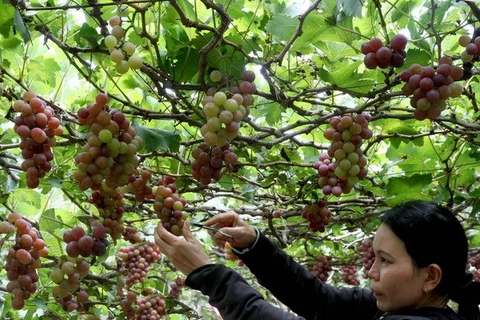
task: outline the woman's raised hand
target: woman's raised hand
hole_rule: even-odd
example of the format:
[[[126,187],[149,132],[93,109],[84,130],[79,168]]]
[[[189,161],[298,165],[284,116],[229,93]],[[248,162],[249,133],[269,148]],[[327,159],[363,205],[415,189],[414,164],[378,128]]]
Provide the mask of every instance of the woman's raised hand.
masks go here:
[[[205,225],[219,228],[223,233],[210,231],[209,232],[216,244],[221,247],[224,247],[225,242],[229,242],[233,247],[240,249],[246,248],[253,244],[256,238],[256,233],[255,229],[242,220],[237,213],[230,211],[225,213],[216,215],[205,222]],[[226,236],[225,234],[231,235],[231,237]]]
[[[196,269],[200,267],[211,263],[211,262],[203,247],[193,235],[190,230],[190,225],[188,221],[185,221],[182,230],[183,237],[176,236],[169,232],[163,227],[161,222],[159,222],[155,230],[154,235],[155,242],[159,247],[162,253],[166,255],[178,270],[187,276]]]

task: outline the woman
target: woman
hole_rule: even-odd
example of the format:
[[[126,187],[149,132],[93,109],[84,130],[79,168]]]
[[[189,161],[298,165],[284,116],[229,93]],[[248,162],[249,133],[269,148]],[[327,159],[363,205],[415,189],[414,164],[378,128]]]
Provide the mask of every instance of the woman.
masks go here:
[[[219,246],[228,241],[259,282],[295,313],[290,313],[279,309],[264,300],[259,292],[249,286],[238,273],[222,265],[212,263],[198,241],[191,234],[188,222],[183,229],[184,238],[173,236],[159,224],[155,232],[155,241],[162,251],[187,278],[186,285],[209,296],[209,303],[218,308],[224,320],[261,319],[363,319],[368,320],[433,319],[476,320],[480,319],[478,307],[480,300],[480,283],[472,281],[472,277],[465,272],[468,250],[466,235],[460,223],[450,211],[438,205],[423,201],[414,201],[392,208],[381,217],[382,224],[377,231],[373,243],[375,261],[369,272],[369,276],[372,280],[372,290],[353,288],[337,288],[323,283],[281,250],[256,229],[251,227],[232,212],[218,215],[207,221],[206,225],[221,227],[222,233],[216,232],[212,237]],[[460,304],[458,314],[446,305],[450,299]],[[227,238],[222,232],[233,236]]]

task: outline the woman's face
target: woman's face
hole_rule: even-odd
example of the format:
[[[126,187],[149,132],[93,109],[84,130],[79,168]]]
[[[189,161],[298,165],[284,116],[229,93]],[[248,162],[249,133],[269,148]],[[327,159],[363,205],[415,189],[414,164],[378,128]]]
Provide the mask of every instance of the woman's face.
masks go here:
[[[425,301],[426,295],[423,290],[424,285],[427,274],[425,269],[419,269],[414,266],[412,259],[407,252],[404,243],[393,232],[387,225],[382,224],[377,231],[373,242],[373,246],[375,254],[375,261],[368,273],[369,276],[373,281],[371,288],[374,293],[377,300],[377,307],[384,312],[398,310],[406,308],[413,309],[420,307]]]

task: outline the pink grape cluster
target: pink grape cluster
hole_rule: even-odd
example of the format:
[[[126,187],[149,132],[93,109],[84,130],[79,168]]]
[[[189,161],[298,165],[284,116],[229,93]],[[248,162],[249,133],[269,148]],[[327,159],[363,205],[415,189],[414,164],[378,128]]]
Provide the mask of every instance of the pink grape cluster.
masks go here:
[[[123,199],[123,195],[117,188],[113,189],[103,188],[93,192],[88,202],[93,204],[98,210],[100,216],[103,222],[102,223],[98,220],[94,220],[96,224],[100,224],[105,228],[105,232],[111,235],[113,239],[120,239],[124,230],[123,221],[123,216],[125,209],[125,205]]]
[[[302,214],[302,218],[309,220],[309,228],[314,232],[320,231],[321,232],[325,231],[325,227],[327,226],[332,215],[328,207],[327,202],[323,200],[320,200],[315,203],[312,203],[304,206]]]
[[[458,41],[459,45],[465,48],[462,52],[460,56],[461,60],[465,63],[478,61],[480,57],[480,36],[475,37],[474,39],[468,35],[463,35],[459,37]]]
[[[181,277],[176,277],[171,285],[169,293],[169,297],[171,297],[175,299],[178,299],[184,286],[185,286],[185,278]]]
[[[90,268],[89,262],[81,258],[74,259],[65,257],[60,257],[55,267],[50,271],[50,279],[57,285],[52,288],[52,293],[56,300],[66,312],[71,312],[75,310],[80,311],[84,310],[83,304],[88,302],[89,295],[83,288],[80,281],[88,275]]]
[[[366,166],[367,160],[360,147],[364,140],[372,137],[373,133],[368,127],[370,116],[364,113],[354,115],[347,114],[330,118],[329,122],[331,127],[324,131],[324,137],[332,142],[327,152],[319,156],[319,160],[315,165],[319,175],[318,183],[322,188],[324,195],[330,195],[339,196],[343,193],[349,193],[358,180],[364,178],[367,174]]]
[[[210,147],[206,144],[201,144],[191,152],[194,159],[191,165],[192,170],[192,174],[195,180],[199,181],[202,185],[209,185],[212,181],[216,181],[220,179],[224,162],[227,168],[231,168],[237,161],[238,157],[230,147],[230,144],[226,143],[221,147],[216,146],[214,147]]]
[[[155,320],[160,319],[166,314],[165,307],[166,303],[163,297],[159,295],[155,296],[149,296],[141,298],[137,300],[137,305],[135,310],[136,316],[135,320]]]
[[[372,266],[375,260],[375,255],[373,249],[372,241],[369,239],[364,241],[357,247],[357,251],[361,253],[362,254],[363,272],[363,276],[366,280],[368,277],[368,272]]]
[[[129,183],[130,176],[135,173],[139,162],[137,155],[137,149],[142,145],[143,141],[121,111],[114,109],[110,109],[107,104],[108,98],[106,94],[101,93],[96,96],[96,102],[90,104],[85,108],[81,108],[77,111],[79,123],[90,126],[90,131],[86,136],[87,143],[83,147],[83,151],[75,156],[75,161],[77,165],[77,169],[74,173],[74,178],[78,181],[80,189],[84,191],[88,189],[97,190],[101,189],[103,183],[109,188],[114,188],[123,186]]]
[[[142,241],[142,237],[140,233],[138,232],[136,228],[131,226],[126,226],[122,234],[123,238],[123,239],[133,244],[134,244],[138,243]]]
[[[477,269],[480,269],[480,254],[477,254],[477,255],[470,257],[468,263],[473,267]]]
[[[8,216],[8,220],[3,222],[1,225],[0,233],[8,233],[13,232],[16,228],[15,242],[8,252],[5,258],[5,263],[3,267],[6,272],[9,282],[6,287],[7,292],[11,294],[12,299],[11,304],[13,309],[18,310],[22,309],[25,303],[36,290],[37,288],[36,284],[39,279],[37,269],[41,267],[41,262],[40,257],[46,257],[48,254],[48,250],[43,239],[41,239],[39,231],[35,228],[18,213],[13,213]],[[8,227],[6,223],[11,224]]]
[[[405,83],[402,90],[405,95],[410,96],[410,105],[415,108],[414,115],[417,120],[434,119],[438,118],[443,110],[446,108],[446,100],[451,97],[458,97],[462,94],[463,88],[460,84],[453,82],[461,79],[463,75],[463,68],[452,65],[452,59],[444,55],[439,61],[439,66],[435,69],[429,66],[422,67],[418,64],[414,64],[407,70],[402,72],[400,76],[401,80]]]
[[[34,188],[38,187],[40,180],[45,174],[51,170],[51,161],[55,158],[51,149],[56,143],[55,135],[59,135],[63,134],[63,128],[61,127],[59,119],[55,117],[54,110],[50,107],[33,92],[28,90],[24,95],[22,100],[16,100],[13,106],[14,111],[21,114],[14,118],[14,130],[21,139],[20,146],[24,160],[21,165],[21,169],[26,173],[26,183],[29,188]]]
[[[130,69],[140,69],[143,65],[143,61],[141,57],[135,54],[136,48],[133,43],[125,40],[126,30],[121,25],[122,21],[121,16],[114,16],[108,21],[111,28],[110,34],[105,37],[104,42],[109,51],[111,60],[116,63],[116,71],[120,74],[125,74]]]
[[[125,269],[127,273],[127,278],[125,282],[126,287],[129,288],[137,283],[143,282],[146,278],[149,266],[160,258],[160,250],[155,244],[147,242],[142,244],[136,244],[132,246],[121,248],[118,256],[122,262],[123,269]]]
[[[342,279],[345,283],[349,285],[356,286],[360,283],[357,276],[358,270],[356,266],[344,266],[341,268],[342,274]]]
[[[332,258],[321,255],[319,255],[314,262],[312,267],[311,268],[311,272],[314,273],[317,278],[321,281],[325,283],[328,279],[329,275],[332,270]]]
[[[170,176],[165,176],[167,177],[160,178],[157,186],[153,188],[154,192],[154,203],[153,207],[164,228],[173,234],[178,236],[182,234],[181,230],[183,226],[187,214],[181,210],[187,205],[186,199],[180,196],[177,189],[174,178]]]
[[[204,139],[204,143],[209,146],[216,146],[220,147],[224,145],[229,141],[233,140],[238,134],[239,124],[249,113],[249,108],[253,103],[253,99],[252,94],[256,92],[256,88],[253,83],[256,74],[251,71],[245,71],[242,76],[242,80],[237,87],[231,88],[229,92],[218,91],[213,87],[208,90],[207,95],[202,102],[203,109],[202,109],[207,121],[202,127],[200,131]],[[211,73],[210,77],[212,81],[223,78],[221,74],[217,69]]]
[[[93,235],[85,234],[85,230],[79,226],[74,227],[70,230],[64,233],[63,238],[64,242],[67,243],[66,252],[69,257],[75,258],[81,255],[82,257],[97,256],[102,256],[107,252],[108,241],[106,238],[106,228],[97,220],[92,220],[92,229]]]
[[[382,39],[374,38],[361,45],[361,52],[365,55],[364,60],[365,66],[369,69],[374,69],[378,67],[384,69],[389,67],[393,67],[397,68],[403,66],[406,55],[406,51],[405,50],[407,42],[407,38],[403,34],[398,34],[391,38],[391,46],[384,46]]]

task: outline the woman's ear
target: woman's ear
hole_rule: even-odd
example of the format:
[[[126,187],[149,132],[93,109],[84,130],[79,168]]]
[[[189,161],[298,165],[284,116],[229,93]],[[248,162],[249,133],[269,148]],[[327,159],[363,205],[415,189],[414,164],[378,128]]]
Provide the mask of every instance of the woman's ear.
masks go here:
[[[439,265],[435,264],[430,264],[429,266],[425,267],[426,276],[424,285],[423,289],[425,293],[429,293],[433,291],[438,285],[440,282],[442,278],[442,270]]]

